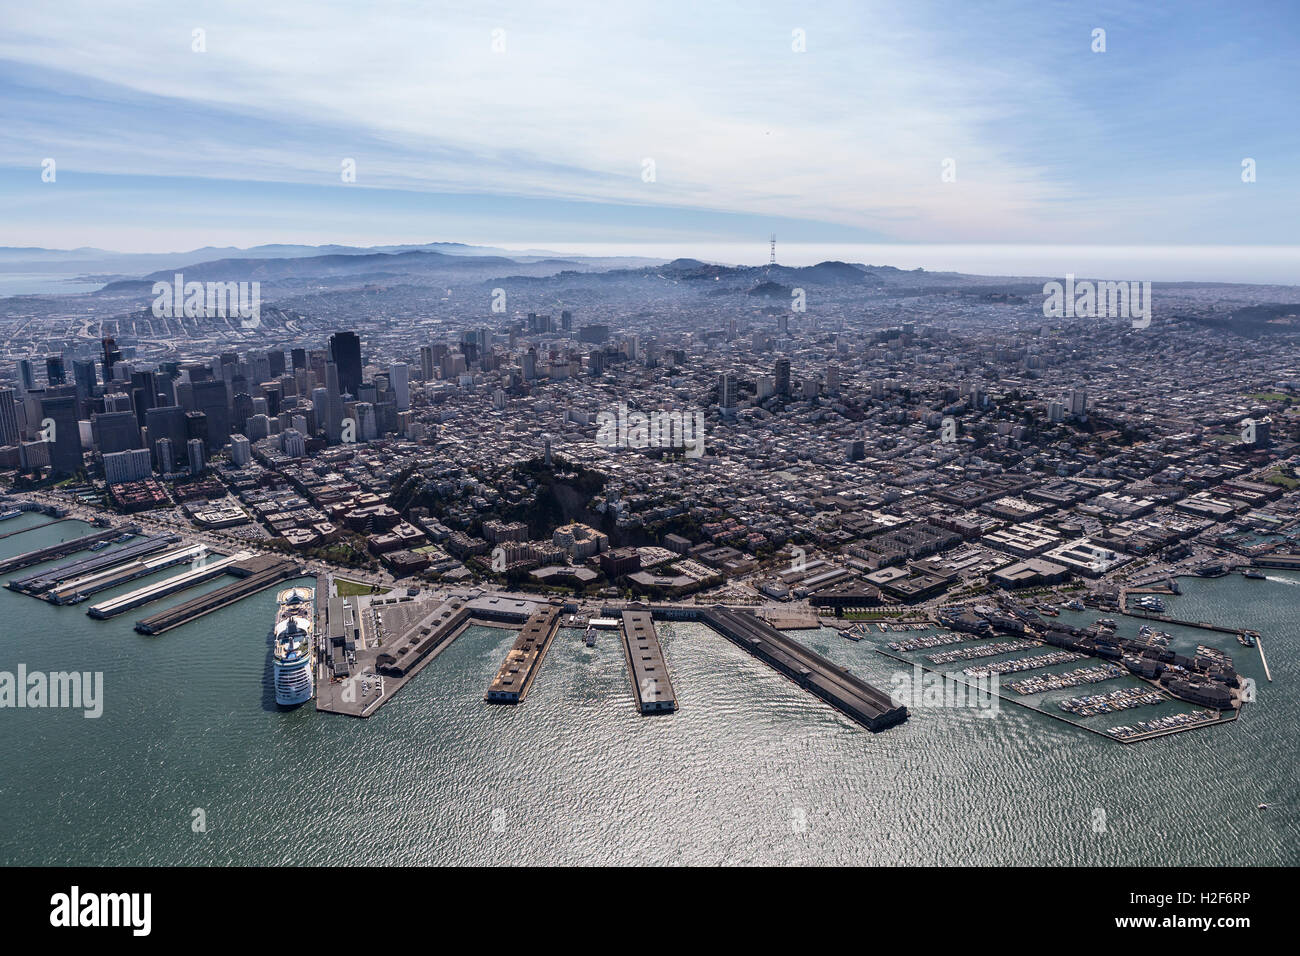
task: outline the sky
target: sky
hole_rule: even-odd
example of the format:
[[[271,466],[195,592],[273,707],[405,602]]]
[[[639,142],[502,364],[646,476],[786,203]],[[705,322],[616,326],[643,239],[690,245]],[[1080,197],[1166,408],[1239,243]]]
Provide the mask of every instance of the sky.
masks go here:
[[[1039,0],[777,3],[751,2],[439,3],[408,0],[233,2],[7,2],[0,44],[0,245],[160,252],[214,245],[460,241],[488,244],[710,243],[763,240],[818,243],[1294,244],[1300,219],[1299,2],[1086,3]],[[1245,159],[1254,159],[1255,182],[1241,181]],[[340,175],[347,160],[355,162],[355,182]]]

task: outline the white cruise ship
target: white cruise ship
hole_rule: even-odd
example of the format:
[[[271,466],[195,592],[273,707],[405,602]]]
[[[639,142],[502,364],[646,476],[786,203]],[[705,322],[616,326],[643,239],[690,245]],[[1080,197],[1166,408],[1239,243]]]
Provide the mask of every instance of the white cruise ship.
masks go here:
[[[295,587],[282,590],[277,596],[278,610],[272,635],[275,696],[277,704],[284,706],[296,706],[310,699],[314,692],[313,636],[315,611],[314,604],[314,588]]]

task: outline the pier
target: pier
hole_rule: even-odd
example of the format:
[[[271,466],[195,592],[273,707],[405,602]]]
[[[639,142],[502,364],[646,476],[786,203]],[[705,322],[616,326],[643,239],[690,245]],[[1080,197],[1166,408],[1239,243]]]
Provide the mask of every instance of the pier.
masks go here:
[[[554,605],[543,605],[528,619],[485,695],[485,700],[490,703],[517,704],[524,700],[532,684],[559,627],[561,608]]]
[[[676,702],[674,692],[650,612],[646,610],[624,610],[621,616],[621,630],[624,650],[637,706],[642,715],[676,711]]]
[[[728,639],[870,730],[879,731],[906,720],[908,715],[906,707],[895,704],[888,694],[854,676],[850,672],[808,649],[752,615],[719,606],[699,611],[699,619]]]
[[[317,683],[317,711],[369,718],[465,631],[472,622],[465,600],[389,602],[366,597],[333,597],[327,601],[320,660],[322,676]],[[367,613],[374,614],[380,634],[370,635],[361,623]]]
[[[40,597],[56,605],[72,604],[84,600],[91,595],[129,582],[175,565],[193,561],[208,553],[206,545],[194,545],[174,549],[153,557],[138,558],[97,573],[84,576],[61,583]]]
[[[296,562],[272,556],[258,556],[227,565],[224,571],[239,576],[240,580],[138,621],[134,627],[137,632],[153,635],[160,634],[227,606],[287,579],[301,576],[303,572]]]
[[[127,593],[116,598],[91,606],[87,612],[89,616],[98,619],[107,619],[224,574],[230,566],[253,557],[251,552],[243,551],[230,556],[207,561],[203,565]]]
[[[10,580],[6,585],[9,589],[36,596],[43,595],[79,579],[89,578],[115,567],[162,550],[180,539],[177,534],[142,537],[131,541],[122,547],[65,562],[54,567]]]
[[[1255,636],[1256,645],[1258,649],[1266,677],[1269,682],[1273,681],[1264,650],[1263,641],[1262,637],[1257,634]]]
[[[124,529],[106,529],[28,552],[0,561],[0,575],[67,556],[85,549],[98,542],[110,540],[126,532],[137,533],[141,530],[138,526],[130,526]]]
[[[58,517],[43,523],[5,532],[0,534],[0,540],[30,531],[48,527],[64,521],[75,520],[70,518],[62,517]]]

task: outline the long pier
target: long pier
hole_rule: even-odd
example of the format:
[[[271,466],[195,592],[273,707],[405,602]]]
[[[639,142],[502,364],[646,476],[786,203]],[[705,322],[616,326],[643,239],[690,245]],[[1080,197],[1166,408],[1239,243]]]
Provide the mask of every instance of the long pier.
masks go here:
[[[92,606],[87,611],[88,616],[98,619],[107,619],[177,592],[197,585],[226,573],[230,567],[253,556],[251,552],[243,551],[230,556],[204,562],[202,566],[194,567],[189,570]]]
[[[621,634],[637,707],[642,715],[675,711],[677,705],[672,685],[653,622],[652,615],[649,610],[624,610],[621,616]]]
[[[30,531],[48,527],[65,521],[76,520],[68,517],[56,517],[51,520],[43,523],[5,532],[0,534],[0,540]]]
[[[67,556],[83,550],[100,541],[109,540],[126,532],[137,533],[141,530],[138,526],[131,526],[126,528],[106,529],[28,552],[0,561],[0,575]]]
[[[79,602],[98,592],[115,587],[175,565],[196,560],[209,552],[206,545],[199,544],[172,549],[154,557],[142,557],[97,573],[68,580],[51,589],[42,596],[44,600],[57,605],[65,605]]]
[[[120,565],[163,550],[170,544],[180,541],[177,534],[167,534],[142,537],[132,541],[120,548],[75,559],[50,568],[10,580],[5,587],[32,595],[42,595],[75,580],[89,578]]]
[[[241,578],[237,581],[136,622],[135,631],[152,635],[160,634],[180,626],[290,578],[301,576],[303,572],[296,562],[272,556],[258,556],[228,565],[224,570]]]
[[[807,648],[750,614],[718,606],[699,611],[698,618],[728,639],[872,731],[879,731],[906,720],[908,715],[906,707],[894,703],[889,695]]]
[[[497,675],[485,695],[485,700],[490,703],[517,704],[524,700],[559,627],[561,607],[548,604],[541,607],[528,619],[502,664]]]
[[[1264,650],[1263,641],[1262,637],[1257,634],[1255,636],[1256,645],[1258,649],[1266,677],[1269,682],[1273,681]]]

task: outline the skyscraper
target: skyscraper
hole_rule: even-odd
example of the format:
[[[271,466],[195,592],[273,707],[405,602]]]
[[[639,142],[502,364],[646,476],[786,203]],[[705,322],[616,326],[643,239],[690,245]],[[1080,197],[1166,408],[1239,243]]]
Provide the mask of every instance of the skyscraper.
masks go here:
[[[29,359],[19,359],[17,363],[17,367],[20,389],[25,393],[31,391],[35,388],[35,379],[32,364]]]
[[[338,366],[338,381],[341,391],[355,397],[358,393],[362,379],[362,368],[359,336],[352,332],[340,331],[331,336],[329,341],[331,356],[334,364]]]
[[[791,364],[788,358],[783,357],[777,359],[775,364],[774,383],[776,393],[783,396],[789,396],[791,388],[790,382]]]
[[[0,446],[17,445],[20,438],[15,390],[10,388],[0,388]]]
[[[227,443],[231,430],[231,423],[226,384],[223,380],[209,380],[192,383],[192,391],[195,408],[206,416],[207,428],[206,440],[208,451],[213,452],[218,451]]]
[[[737,385],[734,376],[722,372],[719,376],[718,385],[718,400],[720,413],[726,415],[734,414],[737,403]]]
[[[188,459],[191,476],[197,476],[203,472],[205,465],[204,443],[199,439],[191,439],[187,445]]]
[[[103,351],[104,379],[105,383],[112,381],[113,377],[113,368],[123,358],[121,353],[112,337],[105,337],[101,341]]]
[[[410,409],[409,368],[405,362],[390,364],[389,371],[390,389],[398,410],[403,412]]]
[[[337,363],[330,362],[325,365],[326,395],[325,419],[323,425],[328,440],[332,445],[341,441],[344,404],[341,392],[340,372]],[[318,425],[321,424],[319,418],[322,409],[317,404]]]
[[[127,410],[94,415],[91,420],[92,437],[96,450],[105,455],[141,448],[140,428],[134,413]]]
[[[42,398],[40,402],[42,417],[42,430],[50,444],[50,463],[55,475],[73,475],[83,467],[83,455],[77,415],[77,397],[73,394],[64,396]]]
[[[48,386],[53,386],[66,384],[66,371],[62,354],[48,355],[45,360]]]

